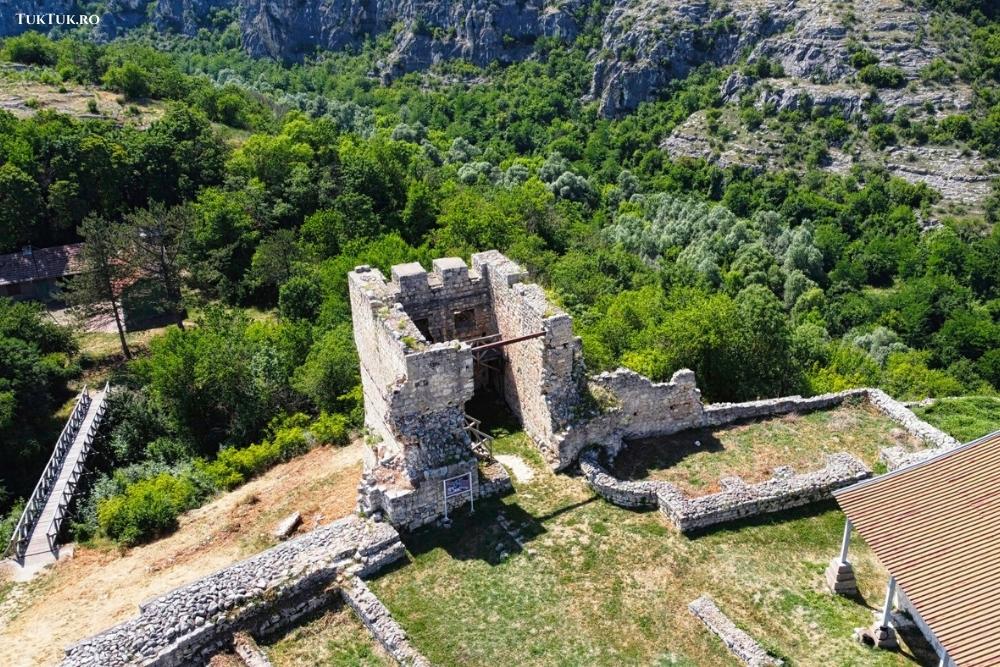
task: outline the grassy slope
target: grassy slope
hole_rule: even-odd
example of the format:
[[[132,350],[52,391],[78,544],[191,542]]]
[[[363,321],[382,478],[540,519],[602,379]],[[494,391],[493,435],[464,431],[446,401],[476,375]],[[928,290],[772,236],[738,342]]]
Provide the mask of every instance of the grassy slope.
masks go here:
[[[967,442],[1000,429],[1000,397],[990,396],[968,396],[937,399],[930,407],[916,408],[914,411],[919,417],[949,433],[963,442]]]
[[[28,584],[8,585],[0,577],[0,665],[10,667],[57,663],[65,647],[135,615],[138,603],[250,556],[274,544],[273,527],[294,510],[302,513],[305,531],[353,512],[363,445],[358,442],[344,448],[321,447],[274,468],[232,492],[218,496],[209,503],[182,516],[179,530],[161,540],[122,552],[107,548],[78,547],[74,556]],[[86,608],[85,615],[65,611]]]
[[[521,434],[498,440],[497,451],[523,455],[536,469],[536,477],[503,502],[478,506],[475,515],[448,531],[423,532],[407,540],[414,562],[376,580],[373,587],[432,663],[446,665],[514,664],[519,665],[736,665],[719,641],[692,617],[685,606],[700,594],[708,592],[733,619],[794,665],[913,665],[906,655],[869,651],[851,640],[852,628],[870,624],[872,609],[825,592],[822,572],[838,548],[843,516],[829,506],[769,518],[757,524],[736,525],[692,539],[669,530],[658,514],[625,511],[595,498],[579,478],[553,474],[541,466]],[[852,554],[862,592],[871,607],[879,605],[886,575],[863,544],[855,544]],[[528,538],[524,552],[495,520],[502,513]]]

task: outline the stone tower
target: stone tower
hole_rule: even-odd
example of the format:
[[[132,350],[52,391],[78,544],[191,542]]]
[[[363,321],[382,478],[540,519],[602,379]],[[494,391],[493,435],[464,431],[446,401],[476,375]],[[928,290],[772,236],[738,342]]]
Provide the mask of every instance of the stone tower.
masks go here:
[[[498,391],[530,436],[544,449],[568,426],[580,399],[580,381],[583,371],[579,340],[573,336],[570,317],[547,300],[541,287],[525,282],[525,271],[496,250],[473,255],[471,269],[459,258],[434,259],[431,273],[416,263],[393,266],[389,282],[378,270],[363,265],[348,274],[355,342],[359,356],[369,445],[359,492],[359,509],[368,514],[381,513],[396,526],[411,529],[435,520],[445,512],[444,480],[469,474],[473,498],[502,492],[511,486],[503,468],[477,458],[464,405],[487,385]],[[458,504],[468,501],[467,495],[448,502]]]

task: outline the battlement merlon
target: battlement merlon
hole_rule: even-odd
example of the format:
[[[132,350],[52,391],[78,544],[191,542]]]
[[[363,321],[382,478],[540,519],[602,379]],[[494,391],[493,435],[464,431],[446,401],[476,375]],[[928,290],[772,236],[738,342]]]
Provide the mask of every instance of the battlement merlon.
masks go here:
[[[395,300],[398,293],[378,269],[360,265],[348,275],[356,342],[363,373],[376,376],[383,389],[382,394],[389,401],[388,393],[411,394],[420,389],[440,400],[440,404],[461,405],[472,397],[472,359],[470,345],[457,340],[435,343],[428,341],[399,301]],[[396,265],[392,269],[394,283],[401,276],[404,281],[418,274],[419,264]],[[359,315],[370,313],[370,318]]]

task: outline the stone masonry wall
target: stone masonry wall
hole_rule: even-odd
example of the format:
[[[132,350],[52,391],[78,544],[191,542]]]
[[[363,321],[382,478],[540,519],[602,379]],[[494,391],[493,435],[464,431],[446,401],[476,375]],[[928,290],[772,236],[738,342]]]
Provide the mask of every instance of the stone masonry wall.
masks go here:
[[[455,340],[465,340],[495,334],[497,329],[487,285],[478,272],[469,270],[463,259],[451,257],[433,260],[431,273],[426,272],[418,263],[393,266],[390,288],[395,294],[395,301],[400,302],[411,320],[430,335],[430,342],[445,342]]]
[[[580,341],[573,334],[571,317],[550,303],[539,285],[523,282],[528,275],[520,266],[497,251],[489,251],[472,255],[473,267],[487,282],[498,333],[507,340],[544,331],[544,336],[508,345],[503,348],[505,367],[504,389],[506,402],[520,419],[526,432],[541,445],[549,444],[555,433],[568,426],[580,401],[580,379],[583,371]]]
[[[689,610],[715,634],[720,638],[730,652],[750,667],[778,667],[784,664],[782,660],[769,655],[763,647],[747,633],[737,627],[733,621],[723,614],[714,601],[708,595],[703,595],[689,604]]]
[[[796,412],[801,413],[832,408],[850,401],[865,401],[891,419],[907,432],[928,444],[932,449],[911,453],[897,447],[883,449],[879,456],[892,469],[919,461],[959,446],[958,441],[917,417],[910,409],[881,390],[868,388],[852,389],[810,397],[790,396],[737,403],[702,404],[690,370],[677,371],[669,383],[653,383],[643,376],[625,369],[592,377],[591,387],[603,388],[610,397],[612,405],[600,414],[582,420],[562,433],[556,440],[558,445],[547,452],[550,462],[558,469],[572,464],[581,451],[591,446],[600,446],[612,459],[627,440],[670,434],[691,428],[716,427],[740,421],[765,418]]]
[[[685,369],[676,372],[668,383],[656,383],[631,370],[620,368],[613,372],[603,373],[591,378],[590,389],[596,400],[606,402],[600,413],[573,425],[557,437],[557,447],[550,451],[550,461],[557,469],[566,467],[575,461],[580,451],[593,444],[599,444],[613,457],[626,440],[673,433],[701,426],[704,421],[704,410],[693,372]]]
[[[473,396],[473,361],[468,345],[457,343],[430,343],[424,338],[402,306],[396,301],[397,291],[390,288],[379,270],[359,267],[349,275],[355,339],[359,357],[365,406],[365,424],[375,436],[376,465],[404,473],[408,484],[419,484],[424,470],[472,458],[470,440],[465,430],[464,404]]]
[[[777,469],[772,479],[756,484],[747,484],[737,477],[724,478],[720,481],[725,489],[718,493],[691,498],[672,485],[664,484],[658,491],[659,511],[684,533],[719,524],[764,514],[778,512],[831,498],[834,491],[868,478],[872,472],[860,461],[846,452],[827,456],[827,466],[816,471],[795,475],[789,468]]]
[[[672,484],[661,481],[630,481],[616,478],[600,465],[598,449],[590,448],[580,455],[580,468],[589,486],[609,502],[626,508],[655,507],[679,530],[685,532],[706,528],[713,525],[768,513],[778,512],[830,498],[834,490],[857,482],[870,476],[870,471],[857,459],[849,454],[843,453],[828,456],[826,467],[796,476],[789,468],[778,468],[773,478],[762,483],[750,485],[735,476],[719,480],[725,488],[721,492],[698,497],[689,497]]]
[[[352,608],[365,626],[393,659],[405,667],[430,667],[431,663],[410,643],[404,630],[392,617],[389,611],[384,605],[371,591],[363,580],[354,576],[342,590],[342,594],[346,603]]]
[[[138,616],[68,648],[62,667],[117,667],[127,665],[170,667],[204,663],[213,654],[230,643],[234,631],[246,631],[253,635],[266,636],[284,628],[302,616],[330,602],[329,586],[344,576],[368,577],[405,555],[405,550],[396,531],[386,523],[374,523],[351,516],[288,541],[241,562],[142,604]]]
[[[959,441],[920,419],[907,407],[879,389],[867,389],[867,396],[871,405],[897,423],[909,433],[928,443],[932,449],[915,452],[908,452],[898,447],[885,448],[880,451],[880,458],[887,466],[890,471],[931,458],[961,445]]]

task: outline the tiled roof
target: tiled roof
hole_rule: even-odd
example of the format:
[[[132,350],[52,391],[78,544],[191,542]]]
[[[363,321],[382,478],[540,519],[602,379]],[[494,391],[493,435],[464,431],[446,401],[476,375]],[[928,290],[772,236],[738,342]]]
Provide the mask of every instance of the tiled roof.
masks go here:
[[[0,255],[0,285],[63,277],[80,273],[82,269],[81,251],[84,244],[79,243],[32,250]]]
[[[1000,664],[1000,431],[928,460],[834,493],[840,506],[884,566],[893,575],[916,610],[958,667],[977,667]]]

